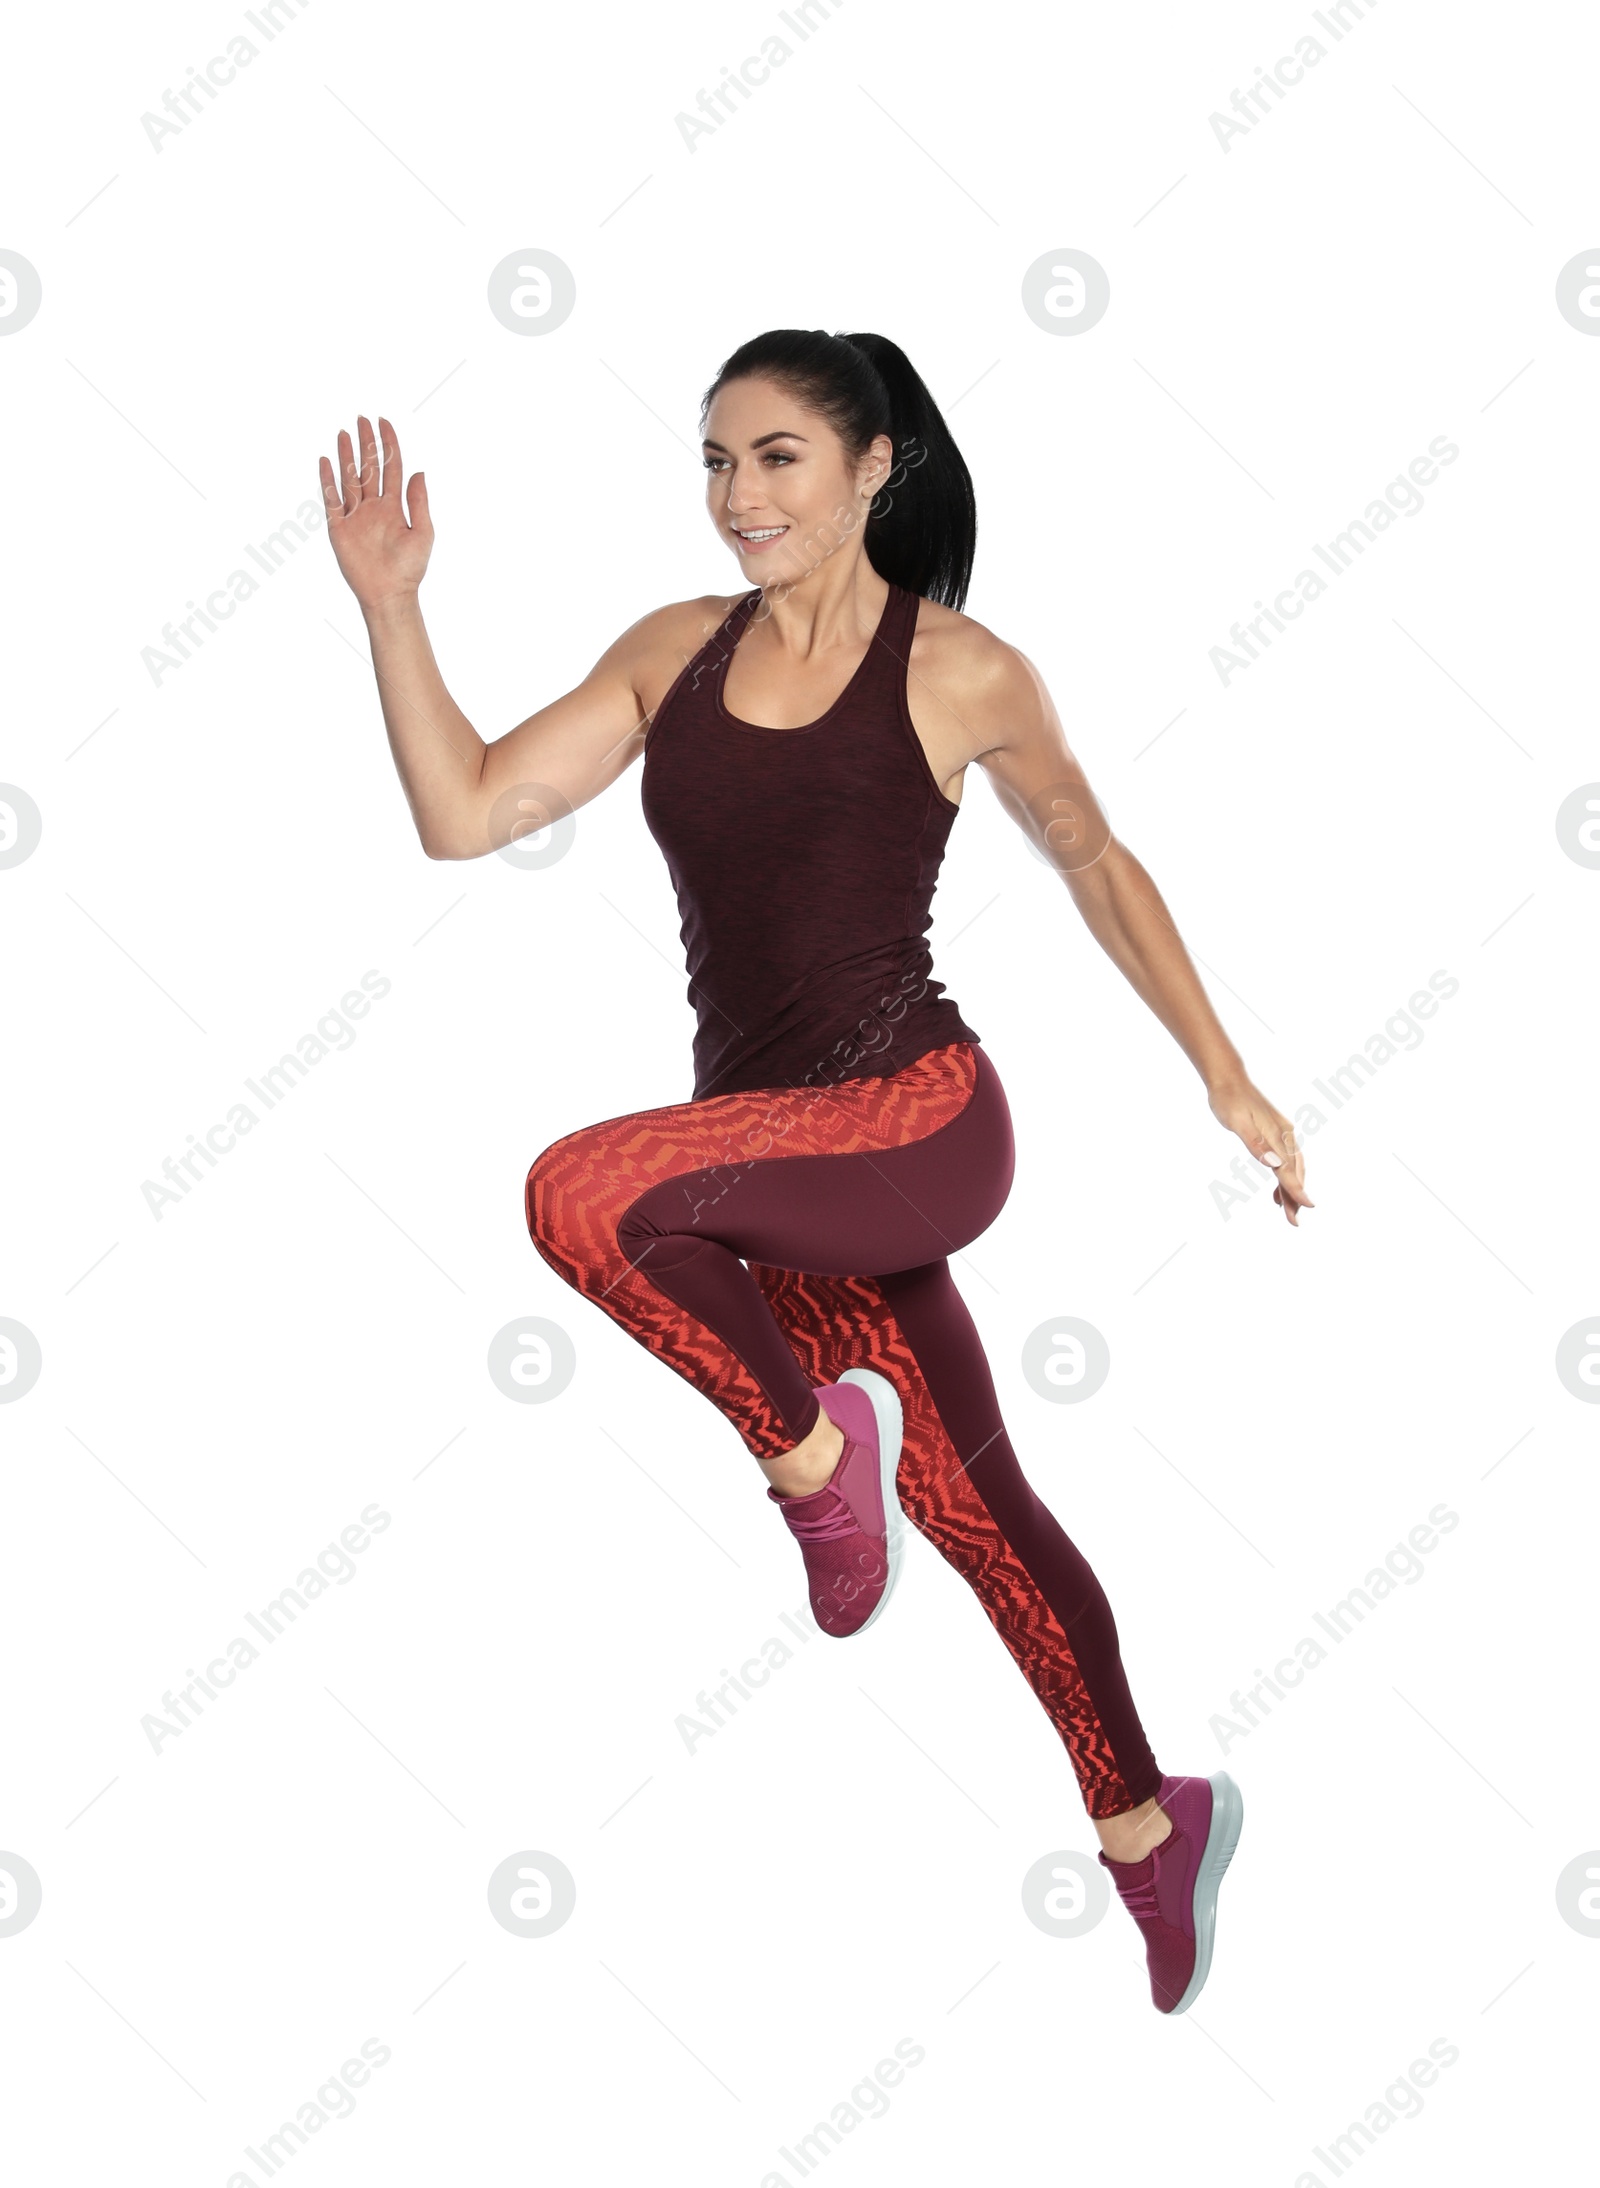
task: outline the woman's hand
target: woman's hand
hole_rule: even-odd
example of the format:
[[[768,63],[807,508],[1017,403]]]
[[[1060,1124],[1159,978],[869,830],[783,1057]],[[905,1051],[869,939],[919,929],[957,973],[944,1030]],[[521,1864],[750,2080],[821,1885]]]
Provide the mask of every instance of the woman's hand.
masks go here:
[[[1292,1125],[1249,1081],[1237,1081],[1210,1091],[1208,1099],[1213,1113],[1225,1127],[1236,1134],[1250,1154],[1274,1169],[1277,1179],[1272,1200],[1283,1209],[1290,1224],[1298,1227],[1298,1209],[1316,1205],[1304,1192],[1304,1156],[1296,1145]]]
[[[378,418],[384,456],[380,488],[378,453],[370,421],[358,416],[360,463],[358,469],[349,435],[341,429],[338,438],[341,492],[327,457],[318,460],[330,542],[340,569],[364,613],[417,594],[431,552],[433,534],[423,473],[413,473],[402,498],[403,465],[395,431],[386,418]]]

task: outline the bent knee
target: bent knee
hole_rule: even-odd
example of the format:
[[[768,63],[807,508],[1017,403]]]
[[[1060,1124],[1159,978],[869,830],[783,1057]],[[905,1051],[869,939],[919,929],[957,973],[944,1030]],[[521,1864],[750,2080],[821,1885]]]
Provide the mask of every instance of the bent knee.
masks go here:
[[[585,1181],[592,1167],[581,1159],[580,1134],[570,1134],[552,1143],[535,1158],[527,1173],[524,1197],[527,1226],[535,1245],[567,1255],[584,1228],[581,1218]]]
[[[524,1198],[526,1221],[534,1244],[568,1281],[576,1284],[597,1273],[609,1282],[623,1264],[611,1204],[616,1188],[608,1173],[604,1145],[591,1134],[579,1131],[554,1142],[536,1157],[527,1174]]]

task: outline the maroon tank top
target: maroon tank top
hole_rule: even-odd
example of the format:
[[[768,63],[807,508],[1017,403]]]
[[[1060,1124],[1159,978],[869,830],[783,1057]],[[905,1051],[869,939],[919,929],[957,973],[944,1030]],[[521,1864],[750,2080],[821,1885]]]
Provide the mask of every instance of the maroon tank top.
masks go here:
[[[774,1087],[816,1087],[901,1069],[940,1045],[979,1039],[933,975],[926,931],[944,847],[958,807],[940,792],[909,714],[905,675],[921,597],[892,584],[872,644],[844,692],[818,720],[790,730],[747,724],[728,713],[722,699],[727,663],[764,593],[749,592],[677,677],[656,713],[645,743],[641,800],[646,823],[664,853],[677,895],[696,1028],[694,1098]]]

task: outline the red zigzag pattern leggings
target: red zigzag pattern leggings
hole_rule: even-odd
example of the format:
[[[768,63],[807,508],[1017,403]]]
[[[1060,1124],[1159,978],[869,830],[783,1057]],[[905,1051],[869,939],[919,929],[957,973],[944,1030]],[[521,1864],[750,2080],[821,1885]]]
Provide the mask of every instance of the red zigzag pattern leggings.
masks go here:
[[[1009,1193],[1015,1161],[1009,1112],[996,1069],[977,1045],[958,1041],[892,1073],[826,1087],[737,1092],[614,1118],[565,1135],[537,1157],[526,1183],[526,1216],[536,1248],[558,1274],[712,1400],[757,1457],[773,1458],[807,1434],[819,1414],[813,1387],[861,1366],[894,1382],[905,1412],[898,1498],[915,1525],[966,1579],[1066,1745],[1089,1816],[1110,1818],[1156,1794],[1160,1777],[1124,1677],[1112,1611],[1093,1571],[1023,1476],[1003,1426],[990,1368],[946,1260],[993,1222]]]

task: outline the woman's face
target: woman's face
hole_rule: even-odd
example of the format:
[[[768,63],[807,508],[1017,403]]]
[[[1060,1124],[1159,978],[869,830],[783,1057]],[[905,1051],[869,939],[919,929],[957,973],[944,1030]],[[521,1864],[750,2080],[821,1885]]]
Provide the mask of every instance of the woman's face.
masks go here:
[[[888,434],[878,435],[856,466],[849,465],[834,428],[771,379],[751,377],[730,382],[716,394],[707,416],[703,454],[707,471],[707,505],[719,534],[738,556],[749,582],[765,586],[796,581],[861,531],[874,492],[887,475],[894,448]]]

